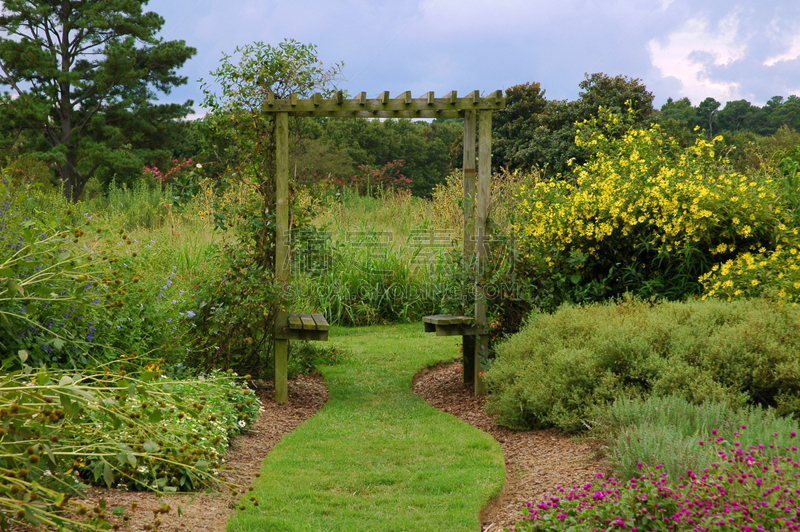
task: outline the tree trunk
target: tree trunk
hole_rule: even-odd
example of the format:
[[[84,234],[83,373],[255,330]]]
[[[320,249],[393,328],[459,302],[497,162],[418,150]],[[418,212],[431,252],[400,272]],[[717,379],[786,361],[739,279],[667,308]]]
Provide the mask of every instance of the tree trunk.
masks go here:
[[[74,152],[70,151],[67,155],[65,164],[58,165],[58,170],[63,183],[63,189],[65,197],[73,203],[76,203],[82,193],[86,183],[86,179],[77,170],[77,156]]]

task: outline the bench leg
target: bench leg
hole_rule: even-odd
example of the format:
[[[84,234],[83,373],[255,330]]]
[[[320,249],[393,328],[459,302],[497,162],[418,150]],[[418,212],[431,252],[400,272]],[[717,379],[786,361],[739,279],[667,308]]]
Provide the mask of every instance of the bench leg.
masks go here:
[[[479,336],[475,342],[474,357],[474,392],[476,396],[485,395],[487,391],[484,381],[481,375],[482,370],[479,361],[479,353],[484,359],[488,356],[489,344],[489,340],[488,335],[484,334]]]
[[[275,385],[275,393],[274,398],[276,403],[283,404],[288,402],[288,369],[287,365],[288,351],[288,340],[275,339],[274,343],[275,365],[275,375],[274,379]]]
[[[462,366],[463,382],[466,384],[474,382],[475,368],[475,336],[462,336]]]

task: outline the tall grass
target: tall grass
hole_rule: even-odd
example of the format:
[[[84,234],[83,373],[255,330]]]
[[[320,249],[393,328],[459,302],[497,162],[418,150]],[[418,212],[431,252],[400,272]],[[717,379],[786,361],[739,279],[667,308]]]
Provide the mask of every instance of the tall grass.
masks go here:
[[[296,233],[293,249],[292,307],[299,309],[321,311],[333,324],[358,325],[417,320],[423,315],[439,312],[444,308],[445,295],[452,280],[452,258],[460,248],[460,235],[454,227],[441,225],[429,201],[401,194],[388,194],[379,198],[352,196],[319,210],[312,224],[314,231]]]

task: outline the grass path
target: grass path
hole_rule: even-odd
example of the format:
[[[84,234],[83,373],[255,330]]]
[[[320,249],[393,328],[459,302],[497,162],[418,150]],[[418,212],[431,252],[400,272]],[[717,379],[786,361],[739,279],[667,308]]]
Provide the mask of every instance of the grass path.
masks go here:
[[[432,407],[411,392],[411,379],[418,370],[442,360],[452,360],[458,349],[457,339],[423,334],[421,324],[350,329],[336,328],[330,334],[333,343],[351,354],[339,365],[321,368],[330,396],[328,404],[316,415],[282,440],[266,457],[252,493],[243,498],[247,510],[238,510],[227,526],[228,532],[303,531],[479,531],[479,510],[499,492],[505,474],[501,447],[488,435]],[[248,498],[253,494],[260,504],[256,507]]]

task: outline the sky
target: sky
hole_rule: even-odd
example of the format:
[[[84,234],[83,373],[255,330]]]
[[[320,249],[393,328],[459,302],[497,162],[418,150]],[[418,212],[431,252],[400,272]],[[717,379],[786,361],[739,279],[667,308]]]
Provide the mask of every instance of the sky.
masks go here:
[[[158,98],[165,103],[194,99],[196,115],[204,114],[200,80],[213,81],[209,73],[218,66],[223,53],[233,55],[236,46],[258,41],[275,45],[288,38],[317,46],[318,57],[328,66],[343,61],[345,68],[338,87],[354,94],[365,90],[370,98],[387,89],[393,96],[409,89],[416,98],[431,90],[442,96],[453,89],[463,94],[477,89],[484,93],[528,82],[540,82],[548,99],[576,99],[585,75],[597,72],[640,79],[654,95],[657,108],[667,100],[688,97],[695,106],[708,96],[722,102],[744,99],[761,106],[773,96],[800,95],[800,0],[274,0],[151,0],[145,8],[160,14],[166,20],[160,36],[166,40],[181,39],[198,52],[180,71],[189,82]]]

